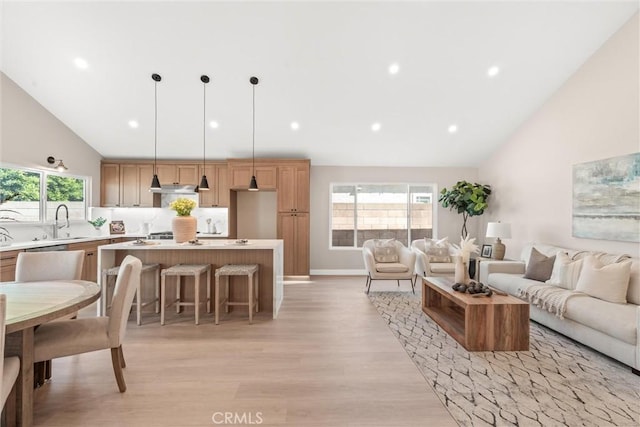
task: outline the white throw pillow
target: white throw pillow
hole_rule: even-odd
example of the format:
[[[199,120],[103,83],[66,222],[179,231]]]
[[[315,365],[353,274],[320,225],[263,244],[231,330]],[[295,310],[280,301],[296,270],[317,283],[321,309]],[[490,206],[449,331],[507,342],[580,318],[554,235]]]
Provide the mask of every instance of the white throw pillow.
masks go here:
[[[567,253],[563,252],[558,252],[554,263],[551,278],[544,283],[560,287],[570,290],[575,290],[579,277],[583,262],[582,259],[576,260],[571,260]]]
[[[575,289],[597,298],[614,303],[626,303],[626,296],[629,284],[631,267],[631,260],[605,265],[595,257],[590,255],[583,259],[583,266]]]
[[[395,239],[376,239],[374,242],[374,258],[377,263],[397,263],[399,259],[395,242]]]

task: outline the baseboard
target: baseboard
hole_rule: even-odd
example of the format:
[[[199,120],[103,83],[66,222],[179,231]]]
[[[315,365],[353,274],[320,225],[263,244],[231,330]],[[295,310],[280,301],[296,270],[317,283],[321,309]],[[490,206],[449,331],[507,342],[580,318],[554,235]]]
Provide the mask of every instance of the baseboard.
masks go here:
[[[310,275],[325,275],[346,276],[366,276],[367,274],[366,270],[344,269],[316,269],[314,270],[310,270]]]

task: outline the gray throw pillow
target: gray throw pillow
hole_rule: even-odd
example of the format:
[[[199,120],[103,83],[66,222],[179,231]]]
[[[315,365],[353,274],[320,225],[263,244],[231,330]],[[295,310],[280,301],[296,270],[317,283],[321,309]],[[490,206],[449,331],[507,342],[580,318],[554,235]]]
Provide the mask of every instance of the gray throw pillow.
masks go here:
[[[544,282],[550,279],[553,269],[556,256],[548,257],[538,251],[534,248],[532,248],[524,277],[528,279]]]

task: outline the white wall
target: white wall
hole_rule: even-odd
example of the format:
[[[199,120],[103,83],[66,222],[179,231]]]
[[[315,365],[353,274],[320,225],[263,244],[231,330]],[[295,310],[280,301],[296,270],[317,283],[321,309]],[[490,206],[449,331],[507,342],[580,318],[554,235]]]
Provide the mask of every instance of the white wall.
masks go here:
[[[477,181],[477,168],[471,168],[363,167],[311,166],[311,195],[310,218],[311,225],[310,244],[310,268],[312,274],[333,273],[347,273],[351,271],[363,271],[364,268],[360,249],[329,249],[330,241],[330,184],[343,182],[348,183],[375,183],[396,182],[401,183],[436,184],[438,193],[443,187],[450,187],[460,180]],[[451,242],[459,242],[462,224],[462,216],[438,205],[436,196],[434,218],[434,236],[441,237],[448,236]],[[477,227],[478,220],[476,216],[468,221],[469,234],[473,237],[478,236]]]
[[[508,258],[517,258],[523,245],[533,241],[552,243],[567,247],[638,255],[639,244],[633,243],[572,238],[572,165],[618,156],[640,151],[639,70],[639,19],[637,14],[615,34],[530,118],[479,169],[480,181],[492,185],[495,197],[487,215],[483,216],[482,221],[498,219],[512,224],[512,239],[505,240]]]
[[[90,201],[92,206],[98,206],[100,201],[100,165],[101,155],[87,144],[66,126],[4,74],[0,72],[1,108],[0,117],[1,121],[0,132],[0,162],[8,164],[38,169],[46,169],[50,167],[46,160],[48,156],[53,156],[58,159],[63,159],[70,175],[91,176],[92,186],[91,197]]]

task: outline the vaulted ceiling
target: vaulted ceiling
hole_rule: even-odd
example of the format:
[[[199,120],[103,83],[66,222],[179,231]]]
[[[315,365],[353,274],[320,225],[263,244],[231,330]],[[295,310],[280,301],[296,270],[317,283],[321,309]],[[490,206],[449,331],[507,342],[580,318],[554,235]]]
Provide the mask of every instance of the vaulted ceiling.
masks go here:
[[[255,88],[255,157],[308,157],[317,165],[476,166],[498,147],[562,85],[611,35],[638,11],[637,1],[577,2],[461,2],[55,2],[5,1],[2,5],[2,71],[101,154],[110,158],[153,158],[154,152],[154,72],[163,76],[158,86],[157,158],[202,158],[204,135],[208,159],[252,156],[252,88],[248,78],[256,75],[261,81]],[[206,116],[204,121],[202,73],[212,80],[206,87]]]

